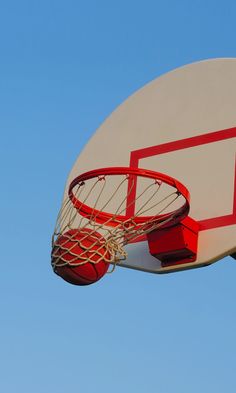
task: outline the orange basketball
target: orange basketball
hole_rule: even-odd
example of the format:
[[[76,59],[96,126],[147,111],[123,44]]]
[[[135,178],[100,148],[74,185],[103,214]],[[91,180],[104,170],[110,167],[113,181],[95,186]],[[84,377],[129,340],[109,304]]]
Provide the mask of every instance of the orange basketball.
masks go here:
[[[52,263],[55,273],[71,284],[78,285],[88,285],[94,283],[102,278],[108,270],[109,265],[110,264],[104,261],[110,259],[110,254],[105,245],[105,239],[99,233],[87,228],[81,229],[72,229],[59,236],[55,242],[52,252]],[[79,264],[79,263],[84,262],[86,263]]]

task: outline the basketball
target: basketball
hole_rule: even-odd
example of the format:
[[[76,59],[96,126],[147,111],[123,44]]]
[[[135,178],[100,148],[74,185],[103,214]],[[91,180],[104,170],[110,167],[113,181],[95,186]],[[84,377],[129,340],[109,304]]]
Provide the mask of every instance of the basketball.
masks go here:
[[[66,281],[72,284],[81,286],[85,285],[89,285],[98,281],[105,275],[110,264],[105,261],[110,260],[110,254],[105,245],[105,240],[102,235],[95,231],[87,228],[83,228],[81,229],[72,229],[59,236],[55,242],[52,252],[52,263],[55,273],[61,277]]]

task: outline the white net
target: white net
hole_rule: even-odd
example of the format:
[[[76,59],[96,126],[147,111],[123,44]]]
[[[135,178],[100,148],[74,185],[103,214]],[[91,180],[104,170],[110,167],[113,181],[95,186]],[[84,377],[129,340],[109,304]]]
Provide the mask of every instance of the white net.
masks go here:
[[[65,199],[58,216],[53,238],[52,264],[53,268],[70,264],[74,266],[90,262],[96,264],[102,260],[115,266],[120,261],[126,259],[127,255],[124,247],[129,243],[142,240],[147,233],[165,225],[172,221],[176,214],[185,203],[185,199],[175,187],[155,179],[123,174],[118,176],[108,175],[98,176],[85,181],[81,181],[73,188],[73,197],[78,202],[73,204],[69,196]],[[85,213],[83,207],[89,205],[89,213]]]

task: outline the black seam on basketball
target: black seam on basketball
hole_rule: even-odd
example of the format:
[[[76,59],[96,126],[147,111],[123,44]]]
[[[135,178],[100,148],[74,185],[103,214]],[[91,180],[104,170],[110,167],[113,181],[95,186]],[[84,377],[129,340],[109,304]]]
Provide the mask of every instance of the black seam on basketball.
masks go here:
[[[89,284],[95,282],[90,280],[89,280],[83,276],[82,276],[78,274],[72,269],[71,269],[65,272],[67,276],[73,280],[77,280],[80,279],[85,281]],[[63,274],[61,276],[63,279]]]
[[[96,274],[96,279],[98,280],[100,278],[97,270],[95,264],[92,263],[93,268]]]
[[[93,282],[93,280],[88,280],[88,278],[84,277],[82,274],[78,273],[77,272],[73,270],[73,266],[71,270],[73,273],[74,274],[78,277],[82,277],[81,278],[90,282]],[[88,262],[86,263],[88,263],[93,266],[94,266],[92,263]]]

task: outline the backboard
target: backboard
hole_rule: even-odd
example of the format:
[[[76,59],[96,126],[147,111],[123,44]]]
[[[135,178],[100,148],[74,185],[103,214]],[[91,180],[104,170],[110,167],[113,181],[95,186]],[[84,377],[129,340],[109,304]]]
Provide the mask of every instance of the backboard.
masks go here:
[[[179,68],[160,77],[140,89],[117,108],[98,129],[79,156],[69,176],[65,191],[66,198],[69,185],[74,178],[84,172],[98,168],[114,166],[139,167],[164,173],[177,179],[187,187],[191,196],[190,217],[199,223],[199,239],[197,259],[193,262],[164,267],[161,262],[149,254],[147,241],[143,240],[126,246],[128,256],[126,260],[121,262],[122,266],[155,273],[165,273],[208,265],[226,256],[236,252],[236,112],[235,108],[236,98],[236,59],[214,59],[195,63]]]

